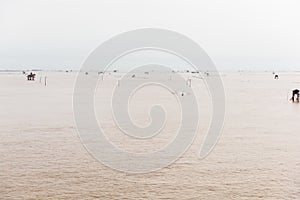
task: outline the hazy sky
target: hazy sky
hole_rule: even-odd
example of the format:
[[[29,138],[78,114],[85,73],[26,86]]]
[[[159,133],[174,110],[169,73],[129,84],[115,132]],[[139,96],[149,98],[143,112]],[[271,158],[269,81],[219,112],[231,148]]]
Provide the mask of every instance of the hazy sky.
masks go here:
[[[117,34],[134,29],[147,27],[164,28],[176,31],[186,35],[198,43],[204,48],[220,70],[236,70],[240,69],[249,70],[300,70],[300,0],[196,0],[192,1],[186,0],[97,0],[93,1],[85,0],[80,1],[76,0],[0,0],[0,69],[78,69],[91,51],[104,41]]]

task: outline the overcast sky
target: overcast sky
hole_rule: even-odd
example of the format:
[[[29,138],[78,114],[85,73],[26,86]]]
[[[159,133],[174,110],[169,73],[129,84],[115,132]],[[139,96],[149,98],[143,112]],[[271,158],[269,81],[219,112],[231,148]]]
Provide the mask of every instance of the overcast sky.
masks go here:
[[[76,0],[0,0],[0,69],[79,69],[82,63],[92,50],[104,41],[117,34],[134,29],[148,27],[163,28],[173,30],[188,36],[202,46],[213,60],[220,70],[300,70],[300,0],[196,0],[192,1],[186,0],[97,0],[93,1],[85,0],[80,1]]]

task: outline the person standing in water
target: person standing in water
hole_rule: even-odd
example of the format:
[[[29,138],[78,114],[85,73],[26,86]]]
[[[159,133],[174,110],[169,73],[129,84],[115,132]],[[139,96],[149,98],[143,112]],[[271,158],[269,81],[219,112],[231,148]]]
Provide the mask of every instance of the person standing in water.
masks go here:
[[[300,91],[297,89],[296,89],[292,91],[292,97],[291,99],[294,103],[295,101],[299,102]]]

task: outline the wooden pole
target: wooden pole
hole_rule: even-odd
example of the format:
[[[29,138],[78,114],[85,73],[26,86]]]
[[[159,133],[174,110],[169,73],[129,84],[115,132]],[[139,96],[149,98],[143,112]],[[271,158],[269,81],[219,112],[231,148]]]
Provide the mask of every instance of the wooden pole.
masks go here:
[[[191,87],[192,83],[192,79],[188,78],[187,83],[186,82],[187,86]]]

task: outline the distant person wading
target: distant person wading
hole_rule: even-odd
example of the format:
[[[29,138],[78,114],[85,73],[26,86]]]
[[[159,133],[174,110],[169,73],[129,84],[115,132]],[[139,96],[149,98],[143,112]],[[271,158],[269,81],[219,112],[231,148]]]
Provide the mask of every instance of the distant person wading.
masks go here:
[[[297,89],[296,89],[292,91],[292,96],[291,100],[294,102],[299,102],[300,91]]]

